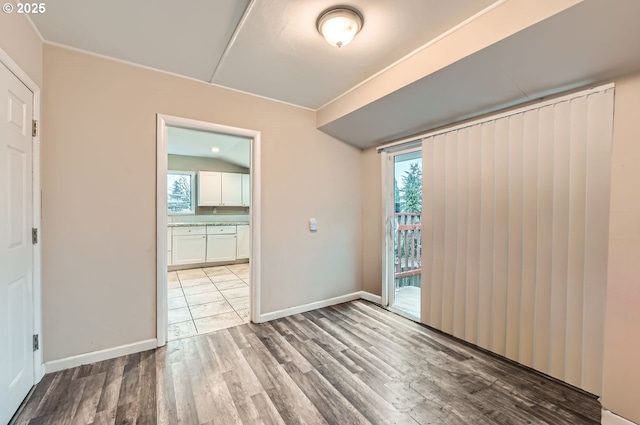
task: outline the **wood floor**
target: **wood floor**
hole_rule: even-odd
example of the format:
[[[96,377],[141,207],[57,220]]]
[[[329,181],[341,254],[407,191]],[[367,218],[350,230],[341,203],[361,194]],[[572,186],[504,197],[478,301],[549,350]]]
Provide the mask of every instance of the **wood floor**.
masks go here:
[[[35,388],[21,413],[13,421],[17,424],[252,424],[511,424],[600,424],[600,405],[595,398],[452,340],[364,301],[355,301],[258,325],[249,324],[171,342],[166,347],[47,375]]]

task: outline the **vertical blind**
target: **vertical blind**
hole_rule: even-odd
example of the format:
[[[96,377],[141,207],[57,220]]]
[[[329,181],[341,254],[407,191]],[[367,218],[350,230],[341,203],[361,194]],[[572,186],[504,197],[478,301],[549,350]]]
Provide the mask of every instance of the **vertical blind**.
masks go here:
[[[595,394],[601,393],[604,317],[607,267],[610,177],[614,88],[606,86],[460,127],[439,132],[423,139],[423,258],[421,322]]]

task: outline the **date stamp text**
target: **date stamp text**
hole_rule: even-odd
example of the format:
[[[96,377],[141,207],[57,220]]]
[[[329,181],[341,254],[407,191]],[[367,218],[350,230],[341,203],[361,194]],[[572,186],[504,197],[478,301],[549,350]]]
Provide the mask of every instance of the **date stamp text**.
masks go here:
[[[2,9],[5,14],[10,14],[15,12],[17,14],[42,14],[46,12],[46,3],[43,2],[39,3],[23,3],[19,2],[14,5],[12,2],[7,2],[3,4]]]

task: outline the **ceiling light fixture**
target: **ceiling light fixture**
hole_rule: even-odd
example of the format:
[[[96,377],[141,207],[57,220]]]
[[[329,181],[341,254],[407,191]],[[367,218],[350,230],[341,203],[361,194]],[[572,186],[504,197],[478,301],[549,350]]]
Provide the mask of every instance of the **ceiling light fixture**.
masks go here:
[[[217,153],[221,150],[217,147],[212,147],[211,150],[211,152],[216,153]]]
[[[361,14],[355,9],[344,7],[342,6],[329,9],[322,13],[317,20],[317,28],[329,44],[336,46],[339,48],[349,43],[362,28],[363,24],[363,19]]]

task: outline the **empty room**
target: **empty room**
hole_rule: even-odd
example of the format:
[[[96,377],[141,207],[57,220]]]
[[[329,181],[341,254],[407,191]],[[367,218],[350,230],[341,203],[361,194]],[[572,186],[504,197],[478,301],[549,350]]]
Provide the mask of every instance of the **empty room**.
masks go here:
[[[29,3],[5,0],[0,21],[0,425],[73,424],[550,424],[640,425],[640,136],[640,3],[636,0],[399,0],[320,0],[104,1],[64,0]]]

